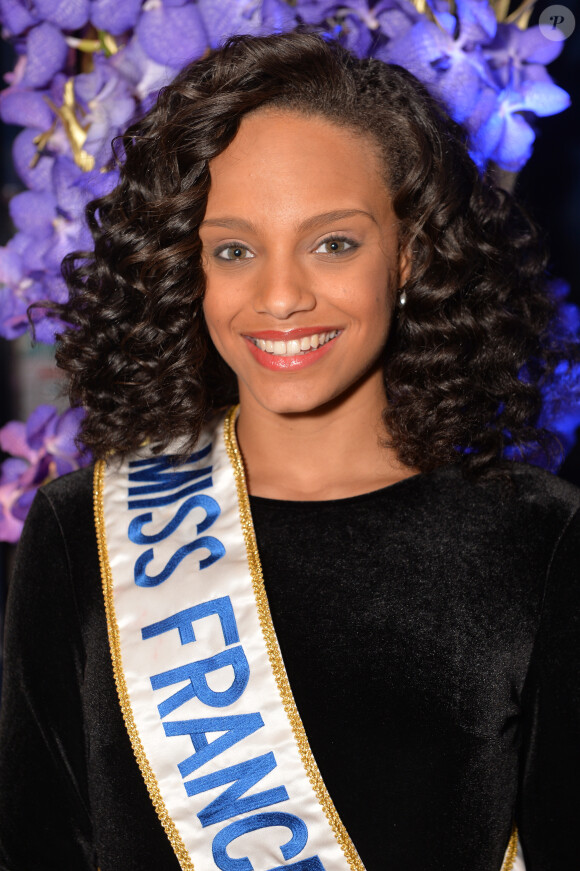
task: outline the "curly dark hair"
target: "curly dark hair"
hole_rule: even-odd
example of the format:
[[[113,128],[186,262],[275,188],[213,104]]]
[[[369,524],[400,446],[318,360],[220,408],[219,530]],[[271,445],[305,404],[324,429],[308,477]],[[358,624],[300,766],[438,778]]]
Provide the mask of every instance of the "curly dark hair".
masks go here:
[[[511,195],[497,187],[489,176],[481,177],[468,152],[467,133],[406,69],[374,59],[362,59],[312,33],[297,32],[263,37],[236,36],[187,67],[160,94],[155,106],[117,141],[122,174],[117,189],[87,206],[88,222],[94,238],[94,251],[70,254],[62,265],[71,299],[56,312],[72,327],[59,335],[57,364],[69,373],[71,402],[88,410],[80,439],[98,457],[110,451],[127,454],[148,439],[156,452],[163,450],[178,436],[185,439],[184,454],[193,447],[204,419],[215,409],[237,400],[236,379],[211,344],[202,313],[204,277],[198,228],[204,216],[210,183],[209,162],[233,141],[243,115],[267,106],[313,114],[372,137],[384,158],[385,180],[398,221],[401,248],[412,254],[412,271],[404,286],[407,303],[398,313],[383,357],[388,402],[384,417],[390,443],[404,463],[424,471],[461,459],[472,473],[480,472],[511,450],[549,449],[547,434],[537,427],[542,387],[563,355],[549,330],[555,310],[545,288],[546,257],[539,232]]]

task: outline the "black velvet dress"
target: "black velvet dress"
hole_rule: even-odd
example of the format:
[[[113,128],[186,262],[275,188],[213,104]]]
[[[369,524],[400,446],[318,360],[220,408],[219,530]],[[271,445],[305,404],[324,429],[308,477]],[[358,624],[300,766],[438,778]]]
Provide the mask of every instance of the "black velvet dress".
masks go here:
[[[273,619],[295,698],[324,781],[368,871],[499,871],[514,818],[518,825],[528,871],[575,871],[580,865],[580,491],[539,470],[519,465],[512,470],[514,485],[467,483],[457,468],[442,469],[366,495],[327,502],[282,502],[253,497],[251,503]],[[110,662],[92,513],[92,474],[89,468],[49,484],[36,499],[22,540],[10,595],[0,753],[0,868],[4,871],[177,871],[179,866],[150,801],[122,721]]]

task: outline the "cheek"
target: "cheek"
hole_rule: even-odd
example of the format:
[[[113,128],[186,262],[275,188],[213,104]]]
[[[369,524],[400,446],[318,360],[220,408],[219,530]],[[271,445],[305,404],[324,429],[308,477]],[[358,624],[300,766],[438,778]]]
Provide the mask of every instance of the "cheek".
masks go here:
[[[223,345],[225,320],[222,308],[219,304],[219,299],[212,293],[208,293],[207,288],[203,303],[203,313],[206,325],[210,336],[215,346],[221,353]]]

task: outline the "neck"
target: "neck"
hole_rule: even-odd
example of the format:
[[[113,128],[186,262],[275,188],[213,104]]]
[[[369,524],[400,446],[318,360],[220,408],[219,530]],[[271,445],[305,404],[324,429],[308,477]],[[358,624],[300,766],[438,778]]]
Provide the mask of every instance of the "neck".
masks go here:
[[[244,460],[250,494],[269,498],[306,501],[344,498],[382,488],[417,473],[399,462],[394,451],[384,445],[386,434],[381,414],[387,401],[383,394],[381,398],[352,396],[311,413],[297,414],[275,413],[265,409],[250,398],[242,396],[237,424],[237,438]]]

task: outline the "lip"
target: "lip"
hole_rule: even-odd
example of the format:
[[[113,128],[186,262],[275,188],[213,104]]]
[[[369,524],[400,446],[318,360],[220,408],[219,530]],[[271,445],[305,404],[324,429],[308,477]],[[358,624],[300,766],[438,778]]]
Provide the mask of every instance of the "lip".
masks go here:
[[[244,338],[249,338],[276,341],[289,341],[295,339],[300,339],[304,337],[322,333],[328,333],[336,330],[341,332],[341,328],[336,326],[315,326],[311,327],[305,327],[292,329],[284,331],[268,330],[258,331],[244,334]]]
[[[303,354],[292,356],[279,356],[271,354],[258,348],[248,336],[244,336],[247,345],[254,358],[264,368],[275,371],[297,371],[308,367],[319,361],[325,355],[330,352],[335,343],[343,333],[339,332],[337,336],[320,347]],[[296,335],[297,331],[282,333],[273,331],[251,334],[252,338],[269,339],[274,341],[277,339],[283,341],[282,335],[288,340],[314,334],[317,330],[311,331],[302,331],[302,336]],[[326,332],[323,328],[320,332]]]

